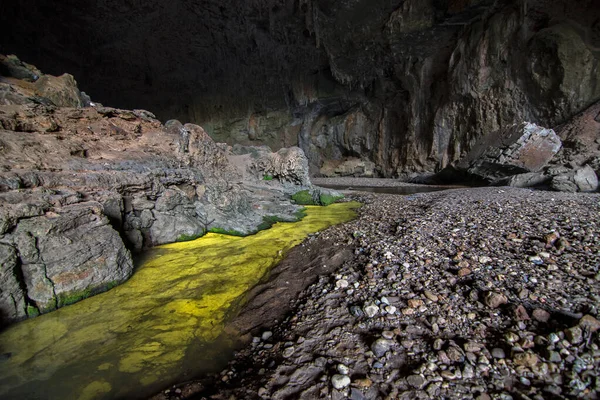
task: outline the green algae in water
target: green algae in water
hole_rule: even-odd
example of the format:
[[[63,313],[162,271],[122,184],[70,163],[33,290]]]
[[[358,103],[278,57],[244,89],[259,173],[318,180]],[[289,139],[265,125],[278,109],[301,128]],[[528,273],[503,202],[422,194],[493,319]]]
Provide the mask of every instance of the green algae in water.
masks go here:
[[[223,332],[225,323],[247,291],[258,282],[283,256],[285,252],[302,241],[308,234],[354,218],[358,203],[341,203],[323,207],[307,207],[305,219],[295,223],[277,223],[270,229],[245,238],[210,233],[195,241],[169,244],[151,250],[130,280],[112,290],[50,313],[13,325],[0,334],[0,354],[11,355],[0,363],[0,398],[57,399],[105,399],[146,397],[177,381],[189,379],[200,373],[219,370],[226,361],[237,339]]]

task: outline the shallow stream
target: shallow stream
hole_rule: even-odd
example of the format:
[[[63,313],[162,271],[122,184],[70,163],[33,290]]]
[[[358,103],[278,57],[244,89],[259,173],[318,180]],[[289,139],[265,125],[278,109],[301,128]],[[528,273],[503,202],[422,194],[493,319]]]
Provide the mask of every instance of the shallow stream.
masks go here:
[[[280,261],[288,250],[302,241],[307,235],[354,218],[358,203],[340,203],[325,207],[308,207],[306,217],[298,223],[276,223],[272,228],[247,237],[236,237],[211,233],[194,241],[165,245],[152,249],[127,282],[107,292],[41,316],[15,324],[0,334],[0,399],[126,399],[147,397],[173,383],[190,379],[200,374],[219,370],[229,358],[237,339],[234,333],[224,332],[224,324],[238,311],[246,292],[266,276],[272,267]]]

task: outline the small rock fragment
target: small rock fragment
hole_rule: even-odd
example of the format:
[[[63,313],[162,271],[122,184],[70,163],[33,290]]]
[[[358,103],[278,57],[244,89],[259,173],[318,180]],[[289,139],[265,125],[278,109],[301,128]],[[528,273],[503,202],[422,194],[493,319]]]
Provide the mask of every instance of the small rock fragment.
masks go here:
[[[578,344],[582,342],[583,338],[583,334],[582,329],[578,326],[576,326],[565,330],[565,338],[572,344]]]
[[[531,368],[537,365],[539,361],[539,360],[538,356],[532,353],[528,352],[524,353],[519,353],[514,356],[514,363],[517,365],[525,366]]]
[[[424,304],[423,300],[417,299],[409,299],[407,303],[410,308],[417,308],[423,305],[425,305]]]
[[[340,374],[345,375],[349,375],[350,370],[349,370],[348,366],[347,366],[343,364],[338,364],[337,366],[337,370]]]
[[[523,305],[519,305],[515,310],[515,316],[517,319],[518,320],[522,321],[526,320],[530,320],[529,313],[528,315],[527,311]]]
[[[540,322],[547,323],[550,318],[550,313],[542,309],[537,308],[533,311],[532,315],[534,319]]]
[[[381,338],[379,339],[378,339],[371,345],[371,349],[375,355],[375,356],[380,357],[384,356],[391,348],[393,346],[394,342],[390,340]]]
[[[436,302],[439,300],[438,296],[433,293],[433,292],[426,290],[424,292],[425,297],[426,297],[430,300],[434,302]]]
[[[504,294],[495,292],[488,292],[484,300],[486,305],[491,308],[497,308],[501,305],[506,304],[508,301],[507,297]]]
[[[341,279],[336,282],[336,288],[341,289],[347,288],[349,286],[349,282],[348,281],[344,279]]]
[[[413,387],[417,389],[421,389],[425,384],[426,382],[424,378],[420,375],[411,375],[406,378],[408,384]]]
[[[599,330],[600,328],[600,321],[590,315],[584,315],[579,322],[579,326],[591,332],[595,332]]]
[[[494,358],[500,359],[504,359],[506,356],[504,350],[501,348],[494,348],[491,353]]]

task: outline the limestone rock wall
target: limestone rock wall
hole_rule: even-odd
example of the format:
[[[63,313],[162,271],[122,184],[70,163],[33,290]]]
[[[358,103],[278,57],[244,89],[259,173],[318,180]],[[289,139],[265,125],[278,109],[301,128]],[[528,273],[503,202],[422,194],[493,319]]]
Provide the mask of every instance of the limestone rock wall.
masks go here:
[[[240,234],[252,233],[264,224],[265,216],[294,221],[301,206],[292,203],[290,196],[298,191],[311,189],[307,159],[300,148],[283,149],[276,153],[262,148],[259,157],[240,158],[225,144],[215,142],[200,126],[172,121],[163,126],[150,112],[142,110],[124,110],[96,105],[91,107],[57,106],[57,101],[42,96],[25,81],[14,76],[0,76],[0,93],[8,93],[0,107],[0,323],[13,321],[53,310],[110,288],[126,280],[134,270],[130,252],[160,244],[196,238],[213,228]],[[55,83],[48,93],[80,93],[73,79],[59,79],[49,76],[47,80]],[[47,75],[38,75],[38,82]]]
[[[600,9],[593,1],[541,0],[426,0],[259,0],[246,2],[214,0],[199,2],[181,0],[165,3],[153,0],[138,4],[112,0],[99,3],[62,3],[40,0],[34,6],[26,2],[9,2],[0,16],[0,28],[13,27],[0,35],[1,44],[22,57],[59,73],[71,71],[95,99],[126,108],[143,107],[154,111],[163,119],[175,118],[202,126],[215,141],[245,145],[266,145],[274,149],[298,145],[308,155],[312,174],[372,174],[383,176],[403,176],[441,169],[466,153],[480,136],[526,120],[552,129],[599,99]],[[36,35],[45,39],[35,42]]]

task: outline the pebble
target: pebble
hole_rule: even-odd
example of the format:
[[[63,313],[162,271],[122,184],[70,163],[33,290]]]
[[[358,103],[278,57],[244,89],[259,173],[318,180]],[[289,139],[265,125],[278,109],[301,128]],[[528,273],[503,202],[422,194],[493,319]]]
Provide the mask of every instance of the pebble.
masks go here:
[[[351,306],[350,309],[350,313],[355,317],[360,318],[364,316],[365,314],[361,308],[357,306]]]
[[[292,356],[294,354],[295,350],[296,349],[292,346],[291,347],[287,347],[283,352],[282,355],[284,358],[288,358]]]
[[[344,279],[341,279],[336,282],[336,288],[340,289],[344,289],[348,287],[349,286],[349,282],[348,281]]]
[[[466,352],[467,351],[472,353],[476,353],[478,352],[483,348],[483,344],[471,341],[467,342],[465,342],[464,346],[463,346]]]
[[[466,364],[463,370],[462,374],[463,378],[467,379],[471,379],[474,378],[475,374],[473,366],[469,364]]]
[[[578,326],[576,326],[565,330],[565,338],[572,344],[578,344],[582,342],[583,338],[583,334],[582,329]]]
[[[385,339],[391,340],[395,337],[395,333],[392,331],[383,331],[382,333],[382,337]]]
[[[537,365],[539,361],[539,359],[537,355],[529,352],[525,353],[520,353],[515,355],[514,358],[514,364],[529,367],[533,367]]]
[[[503,349],[499,348],[493,348],[491,353],[494,358],[499,359],[504,359],[506,356],[505,352]]]
[[[391,348],[393,346],[394,342],[391,340],[381,338],[377,340],[371,345],[371,349],[375,355],[375,356],[380,357],[384,356]]]
[[[417,299],[412,299],[407,301],[407,303],[410,308],[418,308],[424,304],[423,300]]]
[[[502,305],[507,303],[508,301],[507,297],[503,294],[495,292],[488,292],[485,297],[485,304],[489,307],[493,308],[497,308]]]
[[[373,304],[368,304],[370,305],[366,305],[363,309],[364,313],[368,318],[372,318],[376,316],[379,312],[379,307]]]
[[[425,297],[432,301],[433,302],[438,302],[439,298],[439,297],[432,292],[428,290],[425,290],[424,293]]]
[[[338,364],[337,366],[337,370],[340,374],[345,375],[349,375],[350,370],[349,367],[343,364]]]
[[[337,374],[332,376],[331,381],[333,387],[338,390],[341,390],[349,386],[351,382],[351,380],[347,375]]]
[[[270,331],[266,331],[262,333],[261,338],[262,341],[266,341],[270,339],[273,335],[274,334]]]
[[[527,311],[523,305],[519,305],[515,310],[515,315],[516,319],[523,321],[528,320],[530,320],[529,313],[528,315]]]
[[[417,311],[413,308],[412,308],[408,307],[410,308],[405,308],[401,310],[401,313],[406,316],[414,315],[416,312]]]
[[[550,313],[542,309],[537,308],[533,311],[532,315],[534,319],[540,322],[547,323],[550,318]]]
[[[600,321],[590,315],[584,315],[579,322],[579,326],[591,332],[595,332],[599,330],[600,330]]]
[[[423,376],[414,374],[416,375],[409,375],[406,379],[408,384],[413,387],[417,389],[422,389],[426,382]]]

